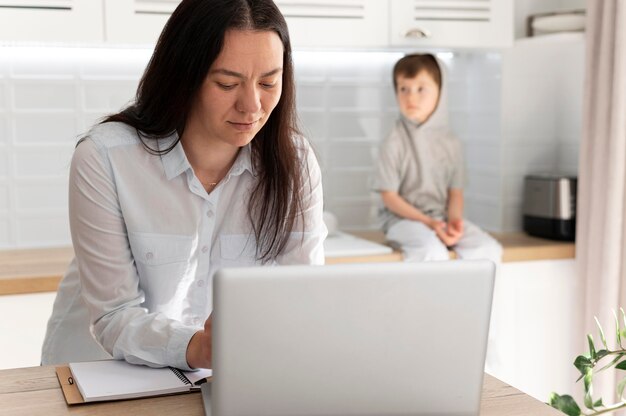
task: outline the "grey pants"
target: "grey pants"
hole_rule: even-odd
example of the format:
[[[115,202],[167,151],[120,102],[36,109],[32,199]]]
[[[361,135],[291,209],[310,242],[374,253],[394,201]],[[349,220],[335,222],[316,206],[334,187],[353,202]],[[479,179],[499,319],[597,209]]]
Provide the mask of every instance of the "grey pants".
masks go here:
[[[390,227],[386,235],[390,243],[402,250],[405,261],[412,262],[439,260],[448,260],[449,256],[447,248],[432,229],[420,222],[411,220],[401,220]],[[502,248],[496,240],[477,226],[464,219],[464,234],[453,249],[461,259],[488,259],[497,264],[501,262]]]

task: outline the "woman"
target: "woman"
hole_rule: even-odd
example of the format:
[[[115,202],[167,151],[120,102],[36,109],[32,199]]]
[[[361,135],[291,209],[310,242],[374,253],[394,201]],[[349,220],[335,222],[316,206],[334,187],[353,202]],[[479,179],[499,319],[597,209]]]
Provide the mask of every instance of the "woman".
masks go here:
[[[186,369],[211,366],[211,344],[212,276],[219,267],[270,264],[322,264],[326,229],[322,220],[322,191],[319,167],[307,143],[297,133],[294,103],[294,86],[290,44],[285,20],[271,0],[184,0],[173,13],[162,33],[138,89],[135,103],[92,129],[75,149],[70,172],[70,227],[76,256],[60,285],[44,343],[42,364],[114,358],[152,366],[170,366]]]

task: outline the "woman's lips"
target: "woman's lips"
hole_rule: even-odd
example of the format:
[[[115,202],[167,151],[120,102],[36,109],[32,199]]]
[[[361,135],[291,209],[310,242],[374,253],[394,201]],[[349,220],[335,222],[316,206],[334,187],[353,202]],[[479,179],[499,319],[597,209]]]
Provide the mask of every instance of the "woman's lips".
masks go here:
[[[237,122],[229,121],[230,124],[236,129],[243,132],[250,131],[255,127],[258,122],[258,120],[247,123],[243,122]]]

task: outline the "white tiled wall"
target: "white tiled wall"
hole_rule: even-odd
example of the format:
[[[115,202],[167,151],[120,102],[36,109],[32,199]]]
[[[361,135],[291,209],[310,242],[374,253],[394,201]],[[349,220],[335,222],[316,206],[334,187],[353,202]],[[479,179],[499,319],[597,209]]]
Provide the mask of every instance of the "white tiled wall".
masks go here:
[[[78,136],[104,114],[117,110],[132,97],[142,71],[150,55],[150,50],[125,49],[38,47],[16,47],[4,46],[0,50],[0,248],[51,246],[70,243],[67,208],[67,178],[73,148]]]
[[[67,174],[74,143],[79,135],[105,114],[118,110],[131,100],[139,78],[150,56],[150,49],[138,49],[14,47],[4,46],[0,54],[0,248],[46,246],[70,243],[67,222]],[[376,212],[379,197],[369,191],[378,144],[389,130],[397,115],[390,74],[392,66],[402,54],[397,52],[322,52],[300,51],[295,53],[298,110],[303,130],[317,151],[323,171],[326,208],[336,214],[342,229],[371,229],[377,227]],[[517,170],[509,169],[501,176],[502,165],[520,163],[518,151],[534,152],[536,145],[509,149],[503,146],[501,118],[507,110],[507,101],[502,99],[505,61],[500,53],[476,52],[440,53],[449,70],[451,125],[465,145],[468,180],[466,191],[466,216],[486,229],[500,230],[516,207],[504,210],[503,190],[517,184],[510,176]],[[570,164],[576,155],[576,143],[565,133],[558,137],[568,152],[551,155],[565,165]],[[575,108],[561,108],[559,113],[565,126]],[[535,118],[516,120],[519,126],[536,126]],[[539,101],[537,111],[552,104]],[[518,93],[528,95],[529,89],[520,89]],[[510,134],[512,143],[521,137]],[[541,157],[548,157],[542,149]]]

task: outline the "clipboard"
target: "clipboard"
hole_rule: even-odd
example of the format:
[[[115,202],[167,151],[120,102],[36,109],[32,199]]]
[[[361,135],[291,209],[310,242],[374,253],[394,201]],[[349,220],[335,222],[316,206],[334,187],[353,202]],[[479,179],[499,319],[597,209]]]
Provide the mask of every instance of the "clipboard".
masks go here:
[[[84,404],[85,402],[74,380],[71,372],[68,366],[60,366],[54,368],[65,399],[68,405]]]

